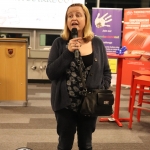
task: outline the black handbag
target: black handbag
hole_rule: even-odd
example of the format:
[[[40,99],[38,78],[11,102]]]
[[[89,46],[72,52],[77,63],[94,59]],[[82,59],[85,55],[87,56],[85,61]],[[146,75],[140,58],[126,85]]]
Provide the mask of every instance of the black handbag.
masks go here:
[[[84,95],[82,104],[81,105],[80,112],[82,115],[91,116],[108,116],[113,114],[113,110],[114,98],[113,91],[105,89],[87,89],[82,75],[81,64],[78,60],[80,76],[81,78],[84,90],[83,91]]]
[[[84,96],[80,111],[81,114],[89,116],[108,116],[112,114],[113,112],[113,107],[112,109],[114,102],[114,96],[111,90],[95,89],[90,90],[92,91],[87,91],[85,96]]]

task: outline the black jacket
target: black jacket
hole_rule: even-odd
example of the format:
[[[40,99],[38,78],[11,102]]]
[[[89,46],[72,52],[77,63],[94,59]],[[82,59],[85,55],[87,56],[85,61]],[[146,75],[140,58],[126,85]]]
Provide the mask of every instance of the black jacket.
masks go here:
[[[46,70],[47,75],[51,82],[52,83],[51,88],[51,101],[52,109],[55,111],[59,110],[66,107],[66,106],[70,105],[69,95],[68,95],[66,83],[66,69],[74,58],[74,53],[70,52],[67,48],[67,41],[66,41],[61,38],[57,38],[53,43],[52,47],[51,48],[48,60],[48,62]],[[111,72],[108,61],[105,47],[101,39],[95,36],[92,40],[93,56],[93,64],[87,78],[86,85],[89,88],[103,88],[107,89],[110,87],[111,79]]]

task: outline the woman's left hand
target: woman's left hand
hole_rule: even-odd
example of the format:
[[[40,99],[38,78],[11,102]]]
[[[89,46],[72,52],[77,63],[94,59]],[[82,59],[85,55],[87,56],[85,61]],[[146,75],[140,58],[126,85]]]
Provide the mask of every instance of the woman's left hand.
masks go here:
[[[75,38],[70,40],[68,44],[68,50],[71,52],[73,52],[81,47],[81,42],[82,38],[78,37],[80,38]]]

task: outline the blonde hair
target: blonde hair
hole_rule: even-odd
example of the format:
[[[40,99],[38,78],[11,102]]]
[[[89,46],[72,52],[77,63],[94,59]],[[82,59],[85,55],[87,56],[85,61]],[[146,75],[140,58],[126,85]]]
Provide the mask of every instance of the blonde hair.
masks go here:
[[[65,24],[64,29],[61,34],[61,37],[65,40],[70,40],[68,39],[72,36],[70,35],[71,33],[68,27],[67,26],[67,12],[70,7],[79,6],[83,9],[85,16],[86,20],[83,34],[83,40],[86,42],[91,41],[94,36],[94,33],[92,31],[90,19],[90,14],[87,7],[84,5],[79,3],[75,3],[71,5],[67,8],[67,9],[65,17]]]

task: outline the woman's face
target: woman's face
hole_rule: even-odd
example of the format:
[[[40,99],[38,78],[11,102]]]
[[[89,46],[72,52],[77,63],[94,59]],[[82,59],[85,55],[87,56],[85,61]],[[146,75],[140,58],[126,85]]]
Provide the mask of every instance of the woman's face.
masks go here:
[[[84,12],[82,8],[83,7],[77,6],[73,6],[69,8],[67,12],[67,25],[70,31],[73,29],[71,28],[77,28],[78,32],[78,36],[82,36],[84,27],[85,27],[85,21],[86,21]]]

